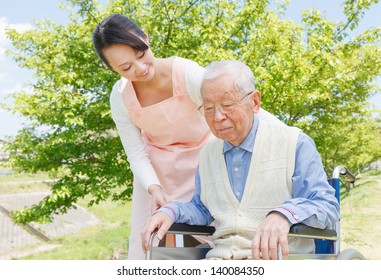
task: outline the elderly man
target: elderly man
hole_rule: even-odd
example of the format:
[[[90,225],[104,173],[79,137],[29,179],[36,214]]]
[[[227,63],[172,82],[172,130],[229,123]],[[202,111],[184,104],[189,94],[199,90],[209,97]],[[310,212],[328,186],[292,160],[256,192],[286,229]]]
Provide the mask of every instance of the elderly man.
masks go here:
[[[192,199],[189,203],[172,202],[160,208],[147,223],[142,236],[143,250],[149,249],[149,237],[154,230],[158,229],[157,236],[160,240],[174,222],[196,225],[208,225],[213,222],[216,230],[213,236],[214,247],[207,253],[207,258],[216,259],[278,259],[278,246],[281,246],[283,257],[287,257],[289,253],[312,253],[314,249],[313,240],[288,238],[289,229],[292,224],[301,223],[318,228],[332,227],[339,220],[339,204],[334,195],[334,190],[328,183],[319,154],[312,139],[297,128],[268,122],[258,119],[256,115],[260,108],[261,96],[259,91],[255,89],[254,77],[249,67],[239,61],[216,61],[206,67],[201,88],[203,104],[200,108],[212,132],[217,138],[206,145],[200,153],[198,170],[196,176],[196,189]]]

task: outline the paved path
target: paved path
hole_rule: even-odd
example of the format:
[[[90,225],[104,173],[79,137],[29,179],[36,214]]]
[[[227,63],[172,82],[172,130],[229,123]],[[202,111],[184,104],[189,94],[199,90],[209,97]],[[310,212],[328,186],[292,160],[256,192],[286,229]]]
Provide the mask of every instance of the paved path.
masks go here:
[[[88,212],[83,208],[79,206],[75,209],[68,210],[66,214],[54,216],[53,222],[46,224],[31,223],[25,226],[15,225],[9,216],[9,211],[20,209],[26,206],[30,206],[41,200],[48,193],[24,193],[26,194],[0,195],[0,259],[10,259],[22,257],[35,252],[54,248],[59,245],[54,243],[54,239],[66,235],[74,233],[88,227],[98,224],[99,220],[92,214]]]

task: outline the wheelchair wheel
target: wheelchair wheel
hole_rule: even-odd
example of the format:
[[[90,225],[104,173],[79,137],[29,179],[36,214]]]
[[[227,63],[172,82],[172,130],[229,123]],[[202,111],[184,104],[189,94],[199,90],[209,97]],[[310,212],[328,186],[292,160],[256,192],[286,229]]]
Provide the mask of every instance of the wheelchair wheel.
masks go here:
[[[361,253],[354,249],[347,249],[339,253],[336,259],[339,260],[365,260],[365,258]]]

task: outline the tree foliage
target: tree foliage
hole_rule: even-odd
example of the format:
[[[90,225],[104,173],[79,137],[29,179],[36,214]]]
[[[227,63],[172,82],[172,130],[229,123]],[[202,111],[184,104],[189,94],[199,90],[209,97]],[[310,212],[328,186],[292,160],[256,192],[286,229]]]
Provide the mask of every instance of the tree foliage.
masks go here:
[[[346,0],[343,4],[346,20],[336,23],[327,19],[314,9],[304,11],[301,25],[281,17],[286,2],[276,10],[271,9],[267,0],[230,1],[226,0],[160,0],[110,0],[103,10],[95,0],[80,1],[72,0],[65,3],[71,18],[67,25],[59,25],[50,20],[36,23],[36,28],[21,34],[9,29],[8,34],[16,50],[11,54],[20,66],[33,70],[35,78],[31,85],[34,93],[18,92],[14,94],[15,107],[11,110],[31,120],[11,142],[9,149],[14,167],[27,172],[65,170],[60,179],[52,188],[52,193],[35,206],[14,213],[17,222],[48,221],[54,213],[65,213],[80,198],[89,195],[93,198],[89,204],[96,203],[111,197],[116,200],[128,200],[131,196],[131,184],[132,176],[120,141],[111,118],[108,98],[112,87],[118,76],[102,65],[92,47],[92,31],[101,20],[112,13],[120,13],[133,19],[149,33],[151,47],[157,57],[180,56],[199,62],[203,66],[214,60],[227,59],[241,60],[251,67],[256,77],[258,89],[262,92],[262,106],[290,125],[299,126],[315,140],[328,174],[338,163],[355,170],[381,156],[380,120],[368,102],[369,98],[378,91],[374,79],[381,74],[381,27],[370,29],[354,37],[350,35],[357,27],[367,9],[379,0]]]

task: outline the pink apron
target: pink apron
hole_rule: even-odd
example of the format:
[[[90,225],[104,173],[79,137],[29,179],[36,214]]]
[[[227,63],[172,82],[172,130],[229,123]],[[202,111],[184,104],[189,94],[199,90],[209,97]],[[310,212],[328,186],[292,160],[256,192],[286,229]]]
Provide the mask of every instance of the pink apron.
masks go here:
[[[191,199],[194,191],[195,172],[198,164],[198,156],[201,148],[209,140],[210,132],[203,116],[198,112],[196,104],[190,98],[185,87],[185,71],[188,60],[176,57],[173,64],[172,76],[173,86],[173,97],[146,107],[141,107],[131,83],[126,84],[123,94],[124,100],[129,112],[129,116],[133,123],[142,130],[142,139],[147,143],[146,150],[165,193],[170,200],[186,202]],[[138,182],[134,182],[133,190],[131,224],[131,234],[129,248],[129,259],[142,259],[144,256],[141,246],[140,234],[144,228],[145,222],[150,215],[150,198],[146,190]]]

